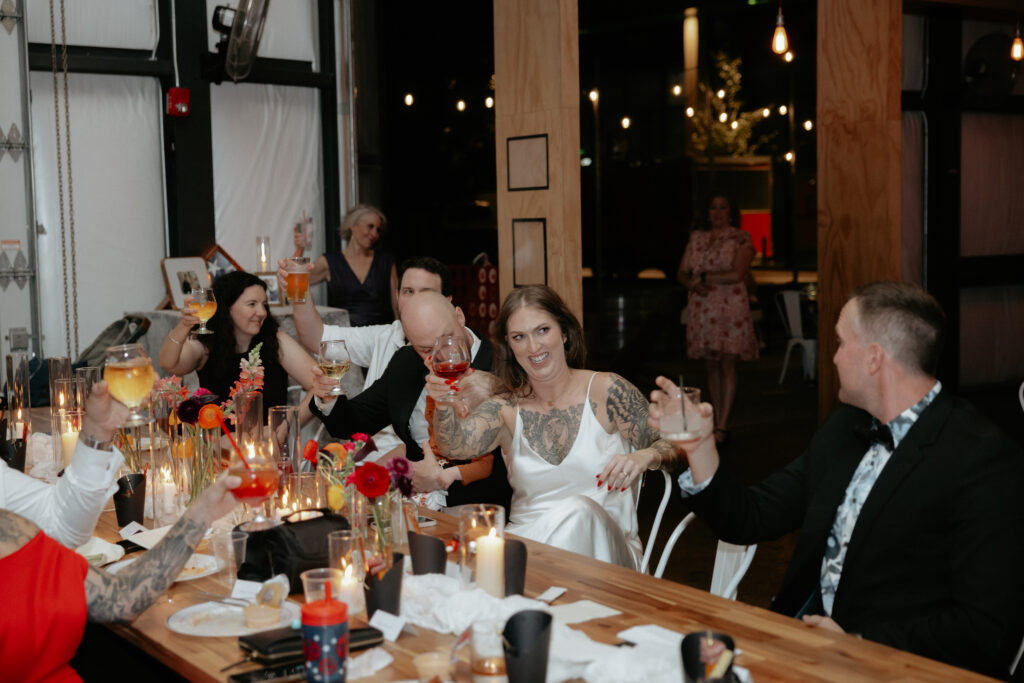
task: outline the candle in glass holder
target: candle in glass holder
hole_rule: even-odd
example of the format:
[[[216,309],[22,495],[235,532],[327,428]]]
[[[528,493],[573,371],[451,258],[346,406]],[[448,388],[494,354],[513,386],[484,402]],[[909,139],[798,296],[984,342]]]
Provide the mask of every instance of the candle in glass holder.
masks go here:
[[[489,534],[476,538],[476,580],[478,586],[493,596],[500,598],[504,598],[504,543],[503,538],[499,537],[495,528],[491,528]]]
[[[257,272],[269,272],[270,268],[270,249],[269,244],[270,240],[269,236],[261,236],[256,238],[257,244],[257,259],[258,263]]]

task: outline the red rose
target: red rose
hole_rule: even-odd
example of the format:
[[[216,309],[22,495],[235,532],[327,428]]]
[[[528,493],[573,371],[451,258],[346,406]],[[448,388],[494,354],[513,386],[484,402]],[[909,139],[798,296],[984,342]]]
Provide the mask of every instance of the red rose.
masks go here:
[[[375,463],[366,463],[357,468],[353,474],[355,486],[360,493],[368,498],[373,498],[387,493],[390,487],[390,475],[385,468]]]
[[[365,442],[369,441],[369,435],[362,433],[353,433],[350,438],[354,441],[358,441]]]

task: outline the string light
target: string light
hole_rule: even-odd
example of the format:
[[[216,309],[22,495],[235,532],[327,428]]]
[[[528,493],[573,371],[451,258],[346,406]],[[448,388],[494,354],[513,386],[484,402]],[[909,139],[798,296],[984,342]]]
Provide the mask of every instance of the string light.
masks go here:
[[[726,113],[722,112],[719,116],[719,120],[722,124],[726,122],[728,117]]]
[[[466,107],[466,105],[465,101],[461,99],[457,101],[456,105],[456,109],[460,112],[465,111]]]
[[[720,99],[724,99],[725,95],[726,94],[724,89],[720,89],[716,92],[716,96]]]
[[[792,51],[787,51],[784,56],[784,60],[788,63],[792,62],[794,58],[794,53],[793,55]]]
[[[788,109],[786,105],[782,105],[778,108],[779,114],[784,116],[788,114]]]
[[[694,115],[695,111],[693,107],[687,107],[685,111],[686,115],[688,118],[692,118]]]
[[[785,160],[790,162],[793,161],[794,157],[794,153],[790,151],[785,154]]]
[[[413,95],[411,93],[407,93],[404,97],[404,102],[406,106],[412,106],[412,105],[414,101]]]
[[[589,92],[588,96],[591,102],[596,103],[598,102],[599,95],[597,89],[593,89]]]
[[[485,107],[489,109],[494,107],[494,101],[493,97],[488,96],[485,100]]]
[[[768,118],[771,114],[771,109],[768,107],[764,107],[762,110],[762,115],[764,118]]]
[[[1015,61],[1019,62],[1024,60],[1024,40],[1022,40],[1019,22],[1018,22],[1015,36],[1012,42],[1011,49],[1011,58]]]
[[[731,122],[730,127],[732,130],[736,130],[738,127],[738,122],[735,120]]]
[[[813,127],[813,122],[810,120],[805,120],[803,124],[804,129],[808,131],[811,131]]]
[[[681,95],[682,91],[682,87],[677,84],[672,87],[672,95],[677,96]]]
[[[628,116],[622,118],[620,123],[622,128],[626,129],[630,128],[631,124],[631,120]]]
[[[783,15],[780,0],[775,29],[772,40],[772,48],[773,52],[780,55],[787,52],[788,48],[788,37],[784,25]]]

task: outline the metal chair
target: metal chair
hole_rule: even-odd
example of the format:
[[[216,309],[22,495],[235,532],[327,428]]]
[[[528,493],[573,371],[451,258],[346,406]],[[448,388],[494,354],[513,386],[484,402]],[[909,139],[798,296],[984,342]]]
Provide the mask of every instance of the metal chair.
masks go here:
[[[1018,393],[1019,400],[1021,404],[1022,410],[1024,410],[1024,382],[1022,382]]]
[[[710,590],[712,594],[732,600],[736,599],[739,584],[751,565],[757,545],[741,546],[719,541],[717,548]],[[657,567],[653,575],[661,579],[675,545],[683,532],[696,517],[691,511],[676,527],[666,543]]]
[[[641,564],[639,571],[642,573],[648,573],[649,566],[660,525],[669,502],[672,491],[672,482],[669,474],[666,470],[661,470],[664,480],[664,488],[661,501],[645,546]],[[639,494],[635,503],[638,508],[639,502]]]
[[[802,316],[800,307],[799,292],[794,290],[785,290],[776,293],[775,299],[778,310],[789,339],[779,380],[779,384],[783,383],[788,365],[790,355],[794,347],[800,346],[803,353],[803,375],[805,379],[813,380],[816,374],[816,360],[817,340],[804,337],[802,326]]]

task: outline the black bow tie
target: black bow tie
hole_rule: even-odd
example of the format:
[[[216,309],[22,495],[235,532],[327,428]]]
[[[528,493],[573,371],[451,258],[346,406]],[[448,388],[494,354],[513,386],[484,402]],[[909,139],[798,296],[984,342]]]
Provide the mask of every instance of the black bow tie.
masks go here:
[[[858,434],[867,441],[869,447],[878,444],[885,446],[890,452],[894,451],[894,441],[890,430],[887,425],[883,425],[875,422],[868,428],[861,427],[857,429]]]

